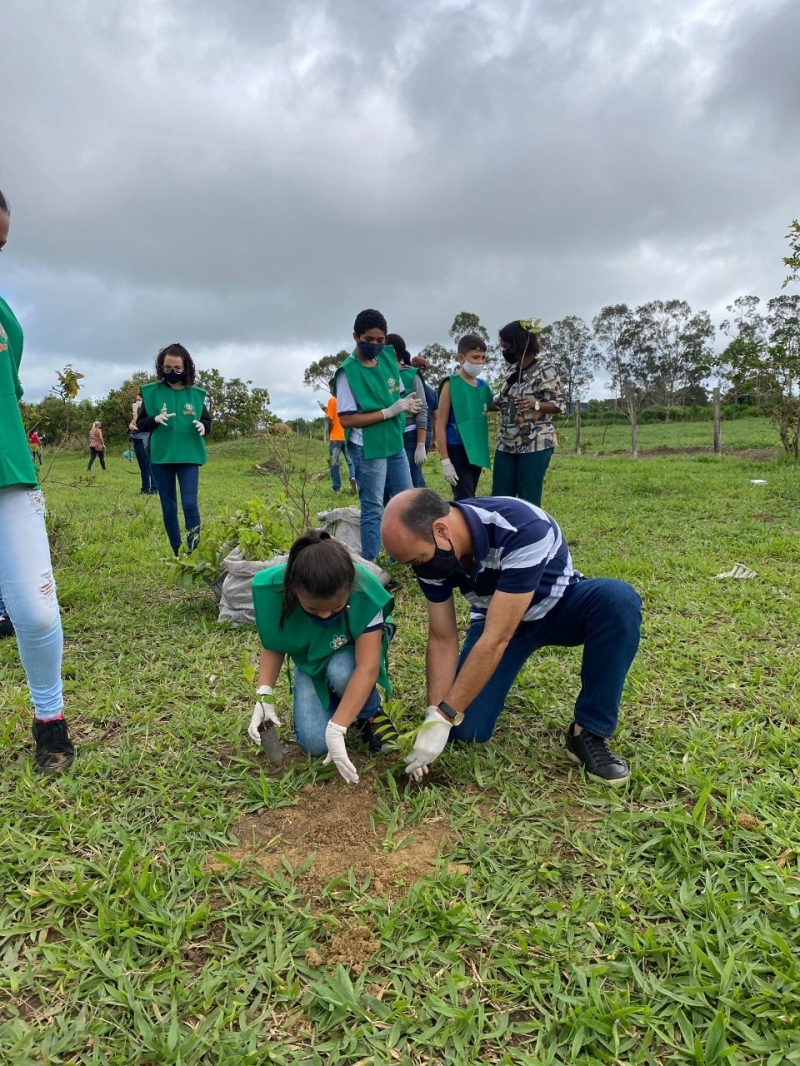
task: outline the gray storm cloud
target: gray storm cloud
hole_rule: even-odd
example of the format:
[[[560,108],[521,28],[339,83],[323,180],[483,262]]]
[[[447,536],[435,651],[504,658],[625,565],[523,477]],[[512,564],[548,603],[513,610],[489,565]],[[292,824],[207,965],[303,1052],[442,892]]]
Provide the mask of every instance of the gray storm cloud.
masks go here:
[[[414,348],[444,337],[455,312],[473,309],[491,330],[522,313],[549,320],[573,312],[590,318],[604,302],[680,297],[718,314],[733,297],[749,290],[768,298],[779,290],[785,225],[798,214],[798,77],[793,45],[800,37],[800,6],[789,2],[588,0],[418,0],[326,3],[252,0],[184,4],[167,0],[92,0],[56,5],[40,0],[10,0],[4,5],[0,124],[0,184],[12,205],[12,236],[1,263],[0,286],[27,329],[23,381],[33,399],[50,387],[56,369],[70,360],[85,372],[88,392],[102,394],[134,370],[149,366],[159,346],[181,338],[200,363],[271,388],[274,407],[286,416],[313,411],[313,397],[300,384],[305,363],[347,344],[356,311],[378,305]]]

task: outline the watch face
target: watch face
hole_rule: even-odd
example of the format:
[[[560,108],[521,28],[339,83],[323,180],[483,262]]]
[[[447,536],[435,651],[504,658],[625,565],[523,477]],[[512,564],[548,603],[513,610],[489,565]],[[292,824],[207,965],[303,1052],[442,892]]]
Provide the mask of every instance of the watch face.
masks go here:
[[[453,726],[459,726],[463,721],[465,717],[464,712],[458,712],[452,721]]]

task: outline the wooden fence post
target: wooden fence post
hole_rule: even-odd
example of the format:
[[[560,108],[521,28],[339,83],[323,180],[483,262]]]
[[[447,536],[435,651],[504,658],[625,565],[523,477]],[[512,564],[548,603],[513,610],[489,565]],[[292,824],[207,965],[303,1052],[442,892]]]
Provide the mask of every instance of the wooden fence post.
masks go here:
[[[575,408],[575,454],[579,456],[582,454],[581,445],[581,409],[580,402],[578,402]]]
[[[722,451],[721,422],[720,393],[719,387],[713,388],[713,446],[714,454],[720,455]]]

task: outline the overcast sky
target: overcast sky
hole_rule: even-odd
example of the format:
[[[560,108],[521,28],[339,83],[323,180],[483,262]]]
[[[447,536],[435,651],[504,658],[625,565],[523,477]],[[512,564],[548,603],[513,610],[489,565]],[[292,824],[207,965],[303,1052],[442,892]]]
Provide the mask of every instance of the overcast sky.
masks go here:
[[[301,384],[307,362],[350,344],[355,313],[377,306],[414,351],[446,336],[457,311],[477,312],[491,333],[515,317],[593,316],[604,303],[681,298],[721,319],[730,300],[749,291],[768,299],[780,291],[787,224],[800,214],[800,64],[800,5],[794,0],[113,0],[4,0],[0,44],[0,185],[12,208],[12,235],[0,261],[0,291],[18,312],[27,336],[22,375],[28,399],[39,399],[68,361],[85,374],[87,395],[99,396],[138,369],[149,368],[159,347],[180,339],[198,363],[270,388],[273,409],[283,417],[315,413],[314,395]]]

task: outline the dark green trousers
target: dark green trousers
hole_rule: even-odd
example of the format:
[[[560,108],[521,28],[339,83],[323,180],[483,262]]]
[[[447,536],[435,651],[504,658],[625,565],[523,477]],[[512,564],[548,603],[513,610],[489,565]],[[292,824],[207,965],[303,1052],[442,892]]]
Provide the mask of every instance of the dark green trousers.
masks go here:
[[[550,448],[534,452],[518,454],[500,451],[496,451],[494,457],[492,495],[518,497],[541,507],[543,483],[546,471],[550,462],[554,449]]]

